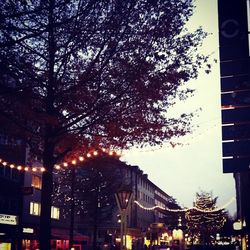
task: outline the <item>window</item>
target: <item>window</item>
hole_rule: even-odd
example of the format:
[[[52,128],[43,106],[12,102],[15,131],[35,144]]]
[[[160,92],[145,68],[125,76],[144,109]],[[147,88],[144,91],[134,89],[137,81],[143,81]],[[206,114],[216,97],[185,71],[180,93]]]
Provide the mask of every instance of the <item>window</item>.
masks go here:
[[[12,179],[18,181],[19,179],[19,172],[21,172],[15,169],[12,169]]]
[[[30,214],[33,215],[40,216],[41,208],[41,204],[37,202],[30,202]],[[60,213],[59,208],[52,206],[51,209],[51,218],[56,219],[60,220],[59,219],[59,217]]]
[[[7,167],[5,167],[5,177],[10,178],[11,176],[11,168]]]
[[[0,175],[4,175],[4,167],[2,166],[0,166]]]
[[[15,213],[16,212],[18,211],[18,200],[10,200],[10,210]]]
[[[51,209],[51,218],[59,220],[60,213],[60,209],[56,207],[52,206]]]
[[[41,205],[40,203],[36,202],[30,202],[30,214],[33,215],[39,216],[40,215]]]
[[[42,183],[41,177],[36,175],[32,175],[32,182],[31,186],[35,187],[33,188],[41,189]]]

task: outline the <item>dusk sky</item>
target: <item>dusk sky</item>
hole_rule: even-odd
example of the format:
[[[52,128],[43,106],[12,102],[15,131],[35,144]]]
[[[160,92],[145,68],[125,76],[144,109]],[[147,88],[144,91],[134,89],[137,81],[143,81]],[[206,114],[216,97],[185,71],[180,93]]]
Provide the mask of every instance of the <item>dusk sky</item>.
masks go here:
[[[149,179],[167,193],[175,198],[181,206],[191,207],[195,197],[195,193],[201,190],[209,192],[212,191],[214,197],[218,197],[218,207],[222,206],[235,197],[235,186],[233,174],[223,174],[222,163],[221,130],[220,97],[220,88],[219,63],[213,64],[211,73],[207,75],[201,71],[197,80],[188,83],[188,86],[196,89],[194,96],[182,103],[178,103],[173,111],[176,113],[191,112],[201,109],[193,120],[193,124],[198,126],[194,133],[179,139],[184,145],[173,148],[166,144],[163,148],[156,147],[134,150],[127,152],[123,152],[122,160],[126,161],[129,165],[137,165],[147,174]],[[205,40],[201,51],[207,54],[211,54],[211,59],[218,59],[219,54],[218,33],[217,0],[196,0],[196,6],[195,13],[188,25],[190,31],[202,25],[203,29],[211,34]],[[235,200],[227,208],[233,216],[236,208]]]

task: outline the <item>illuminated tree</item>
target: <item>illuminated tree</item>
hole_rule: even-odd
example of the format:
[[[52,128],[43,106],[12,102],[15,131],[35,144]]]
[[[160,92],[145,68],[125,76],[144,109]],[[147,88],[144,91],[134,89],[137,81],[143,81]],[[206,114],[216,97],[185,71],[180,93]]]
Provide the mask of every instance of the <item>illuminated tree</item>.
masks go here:
[[[84,150],[96,145],[102,147],[110,146],[129,147],[133,145],[155,145],[190,132],[190,116],[184,113],[178,118],[169,117],[167,109],[175,104],[176,98],[183,100],[193,92],[183,84],[197,76],[198,71],[207,58],[196,51],[205,35],[201,28],[191,33],[183,28],[194,10],[192,1],[174,0],[119,0],[115,1],[103,0],[70,0],[11,0],[0,2],[0,75],[0,117],[1,125],[28,144],[33,155],[41,160],[47,171],[43,172],[40,225],[40,250],[50,250],[51,219],[50,214],[54,164],[58,163],[67,155],[80,149]]]
[[[89,230],[91,229],[93,233],[93,249],[96,249],[96,238],[98,228],[104,221],[106,225],[112,217],[114,211],[117,207],[114,194],[122,185],[125,179],[124,180],[123,172],[125,163],[119,161],[119,159],[105,155],[102,155],[89,160],[85,163],[75,167],[75,168],[66,169],[58,171],[55,177],[55,191],[53,195],[53,201],[61,207],[63,216],[74,221],[76,216],[78,222],[84,224],[85,228]],[[72,226],[72,234],[73,232],[73,224]]]
[[[202,191],[196,194],[196,200],[194,203],[194,208],[187,211],[186,214],[187,225],[189,233],[194,237],[202,244],[210,244],[211,240],[210,236],[214,236],[224,224],[226,220],[227,215],[226,211],[222,208],[222,209],[217,208],[216,203],[218,198],[213,198],[212,193]]]

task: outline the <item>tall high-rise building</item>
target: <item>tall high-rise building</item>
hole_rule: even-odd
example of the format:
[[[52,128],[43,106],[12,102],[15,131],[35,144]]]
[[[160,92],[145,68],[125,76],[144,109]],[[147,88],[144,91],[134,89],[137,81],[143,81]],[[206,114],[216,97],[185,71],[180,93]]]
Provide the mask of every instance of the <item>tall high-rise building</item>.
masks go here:
[[[250,7],[249,0],[218,0],[219,28],[220,62],[221,88],[222,120],[223,170],[224,173],[234,173],[237,201],[237,214],[238,218],[242,224],[242,234],[249,235],[250,231],[250,141],[250,63],[249,56],[250,52],[249,39],[250,35],[249,18],[249,11]]]

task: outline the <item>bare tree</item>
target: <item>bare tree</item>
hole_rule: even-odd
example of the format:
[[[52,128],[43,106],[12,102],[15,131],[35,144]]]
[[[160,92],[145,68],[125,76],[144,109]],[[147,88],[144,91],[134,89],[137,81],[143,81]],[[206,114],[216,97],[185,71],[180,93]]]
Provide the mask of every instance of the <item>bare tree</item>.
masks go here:
[[[53,170],[54,164],[61,161],[65,156],[82,148],[88,148],[95,145],[106,146],[128,147],[134,145],[155,145],[187,133],[190,129],[190,115],[184,114],[177,118],[169,117],[167,111],[175,102],[176,98],[185,99],[193,91],[183,87],[184,83],[197,76],[198,70],[208,58],[196,52],[205,34],[200,28],[192,33],[186,31],[184,25],[192,14],[193,9],[192,0],[126,0],[76,0],[72,1],[64,0],[11,0],[0,2],[0,114],[1,123],[14,134],[28,143],[34,155],[40,157],[47,170],[43,175],[40,232],[40,250],[50,250],[50,231],[51,225],[50,216]]]

